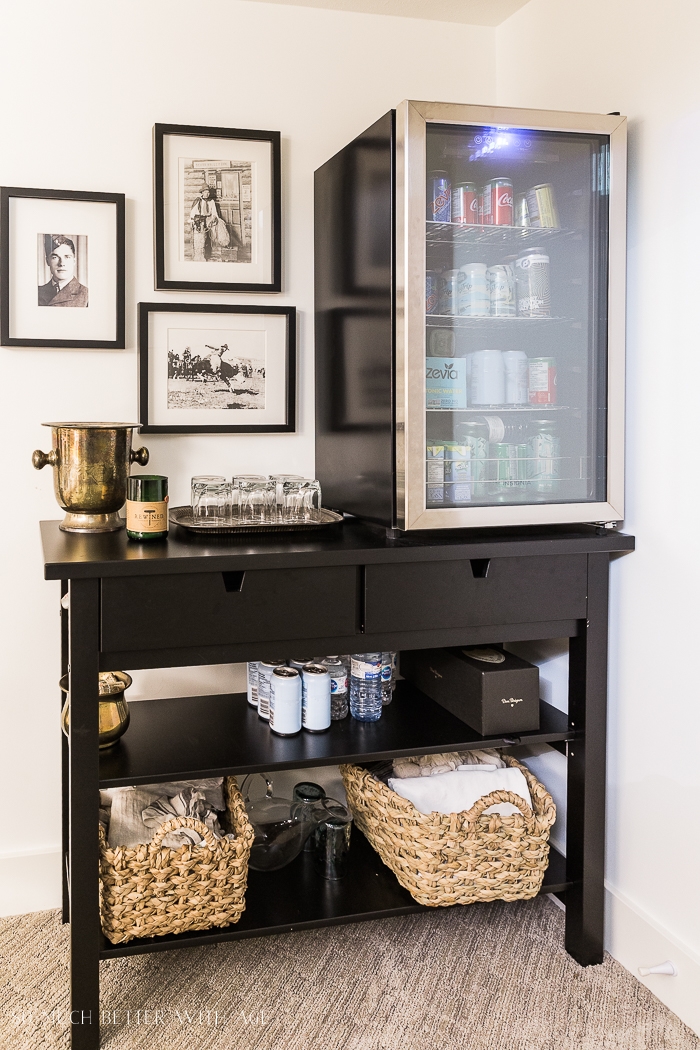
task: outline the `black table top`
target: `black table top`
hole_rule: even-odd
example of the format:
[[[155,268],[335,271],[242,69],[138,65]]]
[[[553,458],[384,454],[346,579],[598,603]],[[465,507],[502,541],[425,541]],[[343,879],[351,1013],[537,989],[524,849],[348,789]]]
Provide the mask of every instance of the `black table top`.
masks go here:
[[[251,568],[285,568],[329,565],[456,560],[460,559],[628,551],[634,549],[634,537],[616,532],[584,525],[506,529],[468,529],[426,533],[406,533],[398,539],[389,539],[384,531],[348,517],[343,524],[318,533],[281,533],[200,539],[174,526],[167,541],[137,542],[128,540],[125,531],[89,536],[60,532],[58,520],[41,522],[46,580],[224,571]]]

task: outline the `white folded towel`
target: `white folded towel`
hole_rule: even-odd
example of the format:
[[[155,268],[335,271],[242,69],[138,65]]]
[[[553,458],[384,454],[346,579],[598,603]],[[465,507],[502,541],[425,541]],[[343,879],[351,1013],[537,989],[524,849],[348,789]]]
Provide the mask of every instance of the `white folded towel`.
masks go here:
[[[423,815],[435,812],[447,814],[469,811],[480,798],[497,790],[509,791],[521,796],[532,809],[532,802],[526,779],[521,771],[514,767],[491,770],[484,770],[477,767],[469,770],[458,769],[429,777],[390,778],[388,784],[391,789],[411,802]],[[505,815],[520,813],[519,809],[510,803],[497,803],[486,809],[485,813],[498,813]]]

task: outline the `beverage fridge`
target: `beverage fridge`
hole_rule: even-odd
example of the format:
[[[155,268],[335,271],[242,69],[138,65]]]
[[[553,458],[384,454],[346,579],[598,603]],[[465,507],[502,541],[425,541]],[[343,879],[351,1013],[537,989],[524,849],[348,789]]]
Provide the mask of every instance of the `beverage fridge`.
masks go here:
[[[619,521],[623,517],[626,131],[625,117],[405,101],[342,149],[315,173],[316,357],[316,468],[327,505],[400,530]]]

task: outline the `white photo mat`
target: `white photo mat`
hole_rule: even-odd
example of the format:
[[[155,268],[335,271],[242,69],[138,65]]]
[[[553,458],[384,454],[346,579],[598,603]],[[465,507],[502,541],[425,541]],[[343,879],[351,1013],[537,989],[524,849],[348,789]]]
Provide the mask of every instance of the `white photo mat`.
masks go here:
[[[9,201],[9,336],[17,339],[114,341],[117,337],[117,205],[111,202],[31,197],[11,197]],[[88,245],[89,299],[87,308],[74,309],[48,308],[38,305],[37,262],[37,239],[40,234],[59,234],[65,231],[86,237]]]
[[[258,426],[263,427],[287,424],[287,395],[289,378],[287,374],[287,315],[265,314],[262,307],[259,314],[237,313],[215,313],[154,311],[148,315],[148,426]],[[169,406],[168,351],[181,354],[185,345],[196,345],[197,333],[203,342],[217,347],[225,340],[241,356],[251,356],[256,360],[264,359],[264,407],[218,408],[178,408]]]
[[[272,162],[272,143],[261,140],[164,134],[163,139],[163,229],[164,277],[166,281],[187,282],[255,283],[263,284],[272,282],[273,185]],[[252,169],[251,194],[251,262],[195,261],[184,257],[184,167],[194,161],[225,161],[250,164]]]

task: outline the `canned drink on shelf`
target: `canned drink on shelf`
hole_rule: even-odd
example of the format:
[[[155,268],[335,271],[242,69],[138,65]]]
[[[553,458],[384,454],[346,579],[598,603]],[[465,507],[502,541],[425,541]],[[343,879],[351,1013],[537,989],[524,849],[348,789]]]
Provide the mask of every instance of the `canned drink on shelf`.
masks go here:
[[[514,199],[514,208],[513,225],[520,228],[529,228],[531,225],[530,218],[527,195],[526,193],[518,193]]]
[[[292,736],[300,732],[302,725],[302,684],[299,672],[295,667],[279,666],[274,669],[270,678],[270,706],[269,721],[271,731],[280,736]]]
[[[456,315],[458,311],[462,288],[464,283],[464,275],[460,269],[452,269],[444,272],[442,276],[442,283],[440,288],[439,311],[440,315]]]
[[[426,357],[426,408],[434,410],[461,410],[467,408],[467,395],[466,362],[464,358],[440,358]]]
[[[249,705],[257,709],[258,705],[258,661],[249,662],[247,664],[247,699]]]
[[[463,505],[471,501],[472,490],[471,451],[470,447],[465,443],[447,442],[445,446],[445,502],[450,505],[455,506]]]
[[[531,227],[538,228],[559,228],[559,219],[553,187],[551,184],[540,184],[530,189],[527,194],[527,204]]]
[[[521,317],[549,317],[551,313],[550,284],[550,260],[541,248],[533,248],[520,253],[515,264],[517,305],[517,314]]]
[[[455,352],[455,336],[453,330],[446,328],[430,328],[428,335],[428,346],[429,356],[436,357],[453,357]]]
[[[511,405],[524,405],[528,403],[529,393],[529,381],[528,358],[524,351],[503,351],[505,390],[505,403]]]
[[[560,478],[560,441],[556,425],[552,420],[538,419],[530,422],[530,435],[528,441],[528,476],[530,489],[539,494],[551,494],[557,490]]]
[[[455,428],[455,435],[457,444],[466,446],[470,452],[470,462],[472,486],[472,495],[474,499],[483,498],[486,494],[487,469],[489,442],[489,426],[483,421],[469,421],[464,423],[457,424]]]
[[[505,395],[505,381],[503,355],[500,350],[490,349],[474,352],[472,359],[470,401],[473,406],[503,404]]]
[[[513,495],[524,490],[527,483],[527,466],[528,446],[524,444],[516,444],[507,442],[491,443],[490,454],[494,487],[494,493],[503,493]]]
[[[260,661],[258,665],[258,713],[260,718],[269,722],[270,714],[270,681],[273,673],[276,668],[286,666],[284,660],[272,660],[270,661]]]
[[[426,499],[429,504],[443,504],[445,495],[444,489],[445,473],[445,446],[441,444],[427,446],[426,465]]]
[[[513,226],[513,182],[507,178],[494,178],[483,187],[483,224]]]
[[[302,721],[303,727],[306,731],[315,733],[327,731],[331,724],[331,678],[328,670],[322,663],[307,663],[302,670]]]
[[[427,173],[427,220],[436,222],[445,223],[451,222],[451,183],[447,172],[442,170],[434,170]]]
[[[456,184],[452,189],[451,206],[451,222],[461,224],[477,224],[479,220],[478,190],[475,184],[470,182]]]
[[[439,311],[440,285],[440,274],[436,271],[426,270],[426,314],[437,314]]]
[[[495,264],[487,269],[486,276],[488,288],[491,316],[516,316],[516,302],[515,275],[512,267],[508,264]]]
[[[529,403],[535,405],[539,404],[546,405],[556,404],[557,398],[557,381],[556,360],[551,357],[540,357],[530,359],[528,363],[528,375]]]
[[[459,271],[463,277],[459,292],[458,312],[462,316],[490,316],[490,304],[487,280],[487,267],[485,263],[469,263],[462,266]]]

